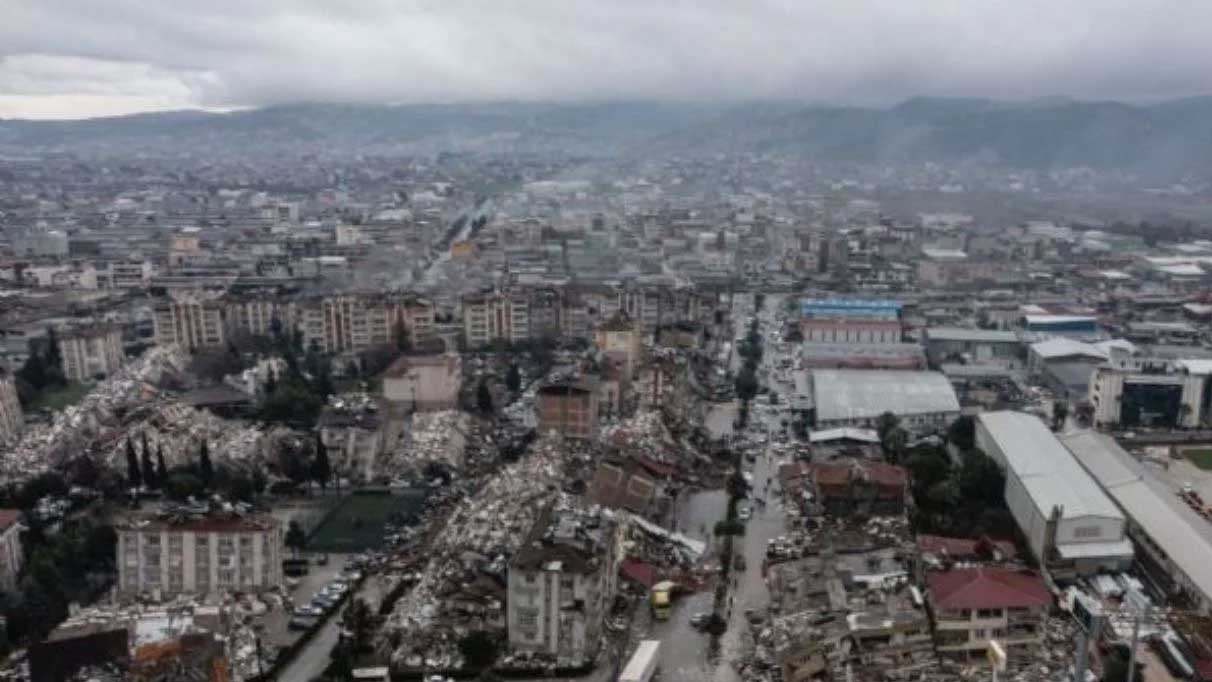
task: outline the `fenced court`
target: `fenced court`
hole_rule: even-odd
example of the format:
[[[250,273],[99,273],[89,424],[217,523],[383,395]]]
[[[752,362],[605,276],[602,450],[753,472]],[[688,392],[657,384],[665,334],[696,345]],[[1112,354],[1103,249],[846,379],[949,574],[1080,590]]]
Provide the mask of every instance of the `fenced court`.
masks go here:
[[[308,541],[308,550],[313,552],[354,553],[377,549],[382,546],[385,526],[395,515],[409,520],[422,510],[425,496],[424,492],[411,490],[399,492],[378,489],[357,491],[343,498],[314,531]]]

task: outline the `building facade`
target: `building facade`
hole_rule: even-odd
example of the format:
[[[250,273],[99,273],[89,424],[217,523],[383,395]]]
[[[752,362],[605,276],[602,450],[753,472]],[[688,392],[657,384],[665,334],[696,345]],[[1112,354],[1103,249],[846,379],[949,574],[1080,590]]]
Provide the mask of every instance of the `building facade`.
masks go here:
[[[408,356],[398,359],[385,373],[382,380],[383,397],[390,402],[412,406],[416,409],[433,410],[449,409],[456,405],[462,381],[462,363],[459,354],[450,353],[441,355],[421,356]]]
[[[188,352],[204,348],[222,346],[226,339],[223,304],[217,298],[191,293],[183,293],[158,302],[154,308],[154,337],[157,345],[177,345]]]
[[[464,328],[464,337],[469,348],[478,348],[496,342],[519,343],[530,339],[530,304],[529,297],[523,295],[494,292],[463,297],[462,310]]]
[[[538,390],[536,408],[539,431],[543,433],[554,431],[564,437],[578,439],[591,439],[596,435],[598,423],[597,389],[596,382],[586,379],[574,380],[549,383]]]
[[[541,515],[527,542],[515,555],[509,566],[507,582],[508,640],[511,651],[548,656],[560,665],[577,666],[593,660],[601,645],[604,620],[616,592],[619,567],[625,554],[621,527],[608,519],[595,516],[590,522],[585,511],[548,509]]]
[[[1028,572],[988,567],[951,570],[927,575],[928,601],[934,620],[936,647],[940,653],[984,655],[990,640],[997,640],[1002,647],[1024,649],[1043,645],[1047,612],[1052,602],[1051,594],[1040,576]]]
[[[123,348],[121,328],[113,325],[99,325],[70,330],[62,334],[59,341],[62,359],[62,367],[65,377],[71,381],[85,381],[100,375],[109,376],[121,367],[125,359]]]
[[[179,594],[201,595],[226,591],[260,592],[278,588],[283,584],[281,561],[284,536],[281,522],[269,516],[227,517],[212,514],[202,518],[188,517],[181,519],[150,517],[133,518],[117,525],[118,591],[126,597],[157,590],[163,598]]]

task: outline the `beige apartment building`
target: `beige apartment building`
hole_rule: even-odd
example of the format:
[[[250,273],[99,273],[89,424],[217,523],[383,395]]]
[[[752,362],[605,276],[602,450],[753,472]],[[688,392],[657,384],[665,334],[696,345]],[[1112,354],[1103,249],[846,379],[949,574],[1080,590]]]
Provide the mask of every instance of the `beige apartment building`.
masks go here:
[[[180,594],[201,595],[225,591],[263,592],[283,585],[282,560],[284,536],[281,521],[267,515],[247,516],[209,514],[201,517],[188,516],[177,519],[164,516],[135,516],[118,524],[117,562],[119,571],[118,589],[121,595],[128,596],[158,591],[162,598]]]
[[[67,330],[60,335],[59,340],[64,376],[71,381],[86,381],[98,376],[109,376],[121,367],[125,360],[121,329],[114,325],[97,325]]]

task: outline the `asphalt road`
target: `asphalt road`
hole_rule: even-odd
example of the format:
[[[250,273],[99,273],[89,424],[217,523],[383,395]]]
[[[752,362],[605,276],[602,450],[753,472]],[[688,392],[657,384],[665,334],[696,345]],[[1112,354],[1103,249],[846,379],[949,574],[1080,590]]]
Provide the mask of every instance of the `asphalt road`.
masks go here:
[[[331,653],[338,641],[340,629],[341,613],[347,604],[355,598],[366,599],[373,611],[377,609],[386,588],[379,576],[373,575],[366,578],[357,592],[341,606],[339,611],[328,620],[317,634],[291,663],[279,673],[277,679],[283,682],[309,682],[322,674],[329,664]]]

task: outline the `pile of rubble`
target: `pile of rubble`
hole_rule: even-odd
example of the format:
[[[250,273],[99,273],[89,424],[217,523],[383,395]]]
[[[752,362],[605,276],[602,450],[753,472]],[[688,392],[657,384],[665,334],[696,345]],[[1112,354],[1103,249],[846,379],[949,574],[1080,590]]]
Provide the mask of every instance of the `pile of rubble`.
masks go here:
[[[419,412],[412,415],[411,426],[394,449],[387,453],[379,471],[392,476],[411,471],[424,464],[437,462],[460,470],[464,464],[464,454],[469,426],[470,416],[460,410],[443,410],[432,412]]]
[[[279,435],[289,430],[282,427],[263,430],[252,424],[224,419],[210,412],[170,400],[150,402],[128,412],[122,423],[124,427],[111,433],[108,442],[98,443],[110,466],[120,468],[125,466],[126,439],[131,438],[138,447],[145,434],[151,449],[162,448],[169,467],[196,461],[201,443],[206,441],[213,463],[240,468],[259,467]]]
[[[530,454],[503,468],[473,495],[460,501],[429,548],[429,560],[418,582],[407,596],[398,601],[383,630],[384,645],[394,665],[411,668],[456,669],[464,665],[457,644],[469,630],[504,626],[503,592],[509,559],[522,545],[541,512],[560,494],[559,487],[563,483],[567,456],[558,441],[536,443]],[[494,610],[491,597],[482,601],[484,611],[469,619],[466,613],[455,616],[452,596],[470,589],[480,590],[486,588],[484,577],[500,586],[501,599]]]
[[[0,453],[0,483],[19,483],[58,467],[70,457],[89,450],[93,444],[106,441],[125,433],[126,416],[129,411],[161,397],[158,386],[165,378],[179,374],[186,365],[187,358],[176,347],[155,347],[113,374],[110,378],[100,383],[77,404],[56,413],[51,423],[32,426],[26,430],[18,442]]]

